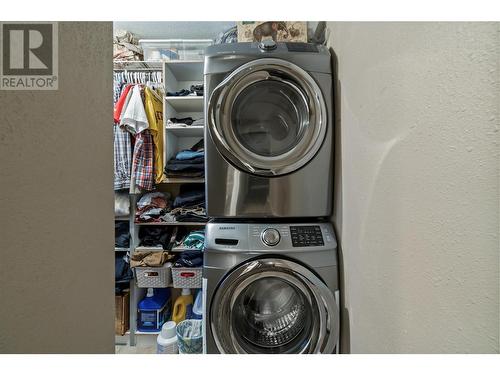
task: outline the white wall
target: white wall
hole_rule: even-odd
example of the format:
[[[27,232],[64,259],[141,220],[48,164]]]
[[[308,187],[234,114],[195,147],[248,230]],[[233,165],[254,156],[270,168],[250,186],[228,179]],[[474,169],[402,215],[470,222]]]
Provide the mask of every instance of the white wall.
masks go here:
[[[338,161],[343,174],[337,182],[336,217],[342,247],[345,307],[348,312],[343,329],[344,341],[353,353],[499,353],[499,176],[498,171],[499,107],[499,24],[489,23],[330,23],[330,43],[338,57],[340,144]]]

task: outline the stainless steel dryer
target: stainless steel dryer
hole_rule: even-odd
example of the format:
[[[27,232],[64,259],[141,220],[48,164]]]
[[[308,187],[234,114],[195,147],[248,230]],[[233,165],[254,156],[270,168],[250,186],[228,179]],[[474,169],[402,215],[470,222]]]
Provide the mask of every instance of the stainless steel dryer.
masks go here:
[[[331,57],[329,51],[323,46],[301,43],[277,43],[266,41],[261,44],[253,43],[243,43],[216,45],[207,48],[205,60],[205,142],[207,215],[211,217],[247,218],[300,217],[315,217],[330,216],[332,209],[333,142],[332,83]]]
[[[206,249],[204,253],[204,334],[206,353],[252,353],[263,354],[286,353],[333,353],[337,351],[339,332],[337,246],[332,226],[326,223],[304,224],[285,224],[215,223],[207,224],[206,239]]]

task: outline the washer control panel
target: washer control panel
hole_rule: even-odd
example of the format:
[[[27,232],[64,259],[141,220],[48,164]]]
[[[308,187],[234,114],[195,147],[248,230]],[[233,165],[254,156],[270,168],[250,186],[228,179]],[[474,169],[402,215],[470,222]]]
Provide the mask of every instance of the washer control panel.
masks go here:
[[[264,230],[263,230],[261,234],[261,238],[264,244],[268,246],[274,246],[278,244],[281,238],[280,234],[278,230],[273,228],[268,228]]]
[[[303,251],[322,251],[337,247],[333,226],[329,223],[280,223],[276,222],[260,223],[208,222],[206,229],[206,249],[217,252],[231,252],[235,253],[240,252],[265,253],[286,254],[295,252],[299,253]]]
[[[294,247],[323,246],[324,244],[322,233],[320,226],[315,225],[311,226],[308,226],[290,226],[290,230],[292,243],[293,248]]]

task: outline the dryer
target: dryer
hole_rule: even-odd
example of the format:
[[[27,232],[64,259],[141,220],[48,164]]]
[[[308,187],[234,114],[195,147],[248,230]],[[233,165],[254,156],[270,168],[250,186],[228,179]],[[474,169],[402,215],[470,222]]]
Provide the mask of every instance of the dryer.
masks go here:
[[[335,353],[338,349],[339,327],[337,245],[332,226],[327,223],[288,224],[266,223],[220,223],[212,222],[207,224],[204,258],[204,331],[205,349],[207,353],[251,353],[260,354],[311,353]]]
[[[330,216],[332,211],[333,141],[333,103],[331,57],[328,49],[324,46],[302,43],[277,43],[266,41],[262,43],[240,43],[209,46],[206,51],[204,72],[205,94],[205,153],[207,215],[216,218],[272,218],[323,217]]]

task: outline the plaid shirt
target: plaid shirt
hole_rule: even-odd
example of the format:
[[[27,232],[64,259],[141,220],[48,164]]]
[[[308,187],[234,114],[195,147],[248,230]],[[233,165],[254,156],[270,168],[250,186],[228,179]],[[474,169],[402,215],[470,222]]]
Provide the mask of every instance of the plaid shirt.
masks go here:
[[[136,135],[135,142],[133,160],[133,166],[132,166],[135,179],[135,185],[142,190],[153,190],[154,186],[154,147],[153,138],[149,130],[144,130]]]
[[[122,128],[117,124],[113,125],[114,133],[114,190],[127,189],[130,187],[131,171],[131,140],[129,132]]]

